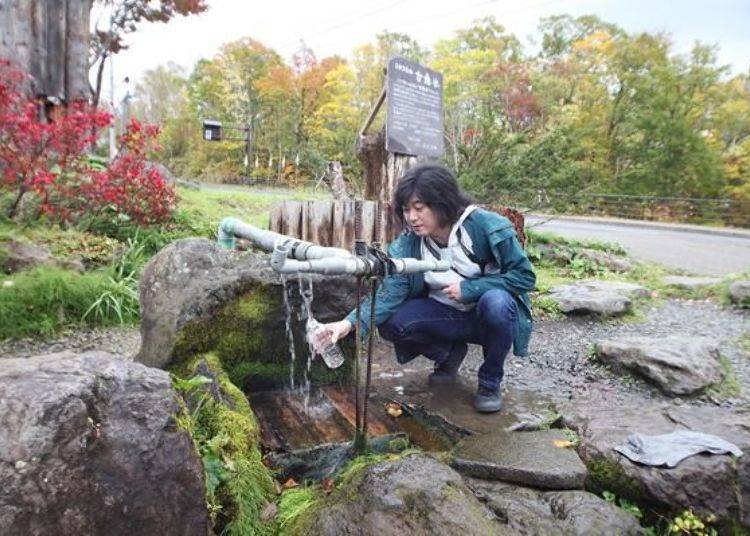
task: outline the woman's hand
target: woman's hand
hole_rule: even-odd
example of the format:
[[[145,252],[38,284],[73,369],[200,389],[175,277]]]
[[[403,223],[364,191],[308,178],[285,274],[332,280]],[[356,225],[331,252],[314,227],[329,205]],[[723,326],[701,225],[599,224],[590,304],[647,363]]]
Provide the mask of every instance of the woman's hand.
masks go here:
[[[444,294],[455,301],[460,302],[462,297],[460,283],[455,283],[442,288]]]
[[[347,336],[351,332],[353,325],[347,320],[345,319],[341,321],[323,324],[323,329],[319,330],[316,340],[317,343],[323,346],[329,343],[335,344],[339,340]]]

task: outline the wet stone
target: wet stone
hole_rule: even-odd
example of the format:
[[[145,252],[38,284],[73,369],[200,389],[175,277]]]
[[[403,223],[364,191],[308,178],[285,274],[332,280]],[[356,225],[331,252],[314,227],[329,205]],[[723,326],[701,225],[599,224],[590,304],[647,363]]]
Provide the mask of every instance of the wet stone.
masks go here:
[[[526,485],[544,489],[582,489],[586,476],[586,468],[574,449],[556,446],[555,441],[567,441],[565,434],[559,430],[543,430],[541,431],[508,433],[504,432],[479,435],[468,438],[458,447],[453,463],[453,467],[464,474],[475,477]]]
[[[645,534],[634,515],[605,501],[592,493],[578,490],[562,491],[543,491],[505,483],[469,478],[465,481],[468,486],[482,502],[510,528],[521,534],[534,534],[575,536],[595,534],[626,536]]]

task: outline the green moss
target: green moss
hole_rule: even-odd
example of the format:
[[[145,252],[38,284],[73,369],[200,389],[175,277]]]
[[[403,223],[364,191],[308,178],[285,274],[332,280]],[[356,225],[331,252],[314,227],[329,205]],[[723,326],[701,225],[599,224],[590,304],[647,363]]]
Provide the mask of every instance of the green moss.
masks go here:
[[[198,355],[174,367],[173,373],[180,373],[186,377],[196,374],[200,367],[207,366],[210,373],[216,380],[224,398],[228,403],[213,398],[208,391],[201,390],[191,393],[183,393],[186,403],[182,415],[178,417],[178,424],[189,431],[198,451],[202,457],[205,469],[207,501],[216,533],[239,535],[263,535],[275,533],[274,522],[261,520],[261,513],[264,506],[274,498],[274,484],[271,472],[262,462],[259,444],[259,428],[246,397],[227,377],[216,354]]]
[[[300,530],[299,522],[304,515],[315,509],[322,501],[322,494],[319,488],[313,487],[301,487],[285,491],[282,495],[278,505],[278,513],[276,519],[278,524],[279,534],[284,535],[298,534]]]
[[[588,471],[586,486],[589,490],[599,493],[609,490],[620,496],[625,497],[631,500],[638,500],[641,494],[638,482],[625,474],[621,466],[616,462],[605,457],[600,457],[585,461]]]
[[[235,308],[239,318],[246,321],[262,322],[264,319],[269,307],[274,305],[272,300],[268,292],[264,292],[256,291],[251,299],[243,299],[238,301]]]
[[[281,384],[288,380],[289,376],[289,368],[288,364],[269,363],[264,363],[253,361],[243,361],[235,365],[228,370],[228,375],[231,382],[249,392],[259,388]]]
[[[270,325],[278,320],[273,310],[280,308],[274,295],[275,288],[257,284],[237,299],[226,305],[216,313],[210,321],[197,321],[189,323],[179,331],[174,349],[172,361],[178,363],[197,353],[212,352],[216,353],[224,369],[231,373],[231,379],[243,387],[251,371],[246,368],[235,368],[244,363],[274,364],[279,366],[269,368],[263,376],[267,378],[281,378],[280,367],[288,367],[288,340],[284,337],[268,337],[267,333],[278,331],[278,325]]]

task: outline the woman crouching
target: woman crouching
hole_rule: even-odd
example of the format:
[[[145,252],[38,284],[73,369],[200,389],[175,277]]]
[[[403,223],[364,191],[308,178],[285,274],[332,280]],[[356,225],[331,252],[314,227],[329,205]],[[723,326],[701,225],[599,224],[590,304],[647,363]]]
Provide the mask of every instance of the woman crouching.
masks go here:
[[[432,385],[442,385],[454,382],[467,352],[467,342],[482,345],[484,361],[478,372],[478,389],[473,403],[478,412],[495,412],[501,409],[500,387],[506,357],[512,345],[516,356],[526,355],[531,329],[531,310],[527,292],[535,288],[535,274],[509,219],[478,207],[459,188],[452,172],[443,166],[428,164],[411,168],[400,181],[394,194],[393,207],[404,231],[389,247],[391,257],[447,260],[451,267],[450,271],[387,276],[378,292],[374,318],[380,335],[393,343],[398,363],[405,364],[421,354],[436,363],[428,381]],[[352,332],[356,316],[353,310],[345,319],[325,325],[333,343]],[[370,305],[367,297],[362,303],[361,327],[364,334],[369,330]]]

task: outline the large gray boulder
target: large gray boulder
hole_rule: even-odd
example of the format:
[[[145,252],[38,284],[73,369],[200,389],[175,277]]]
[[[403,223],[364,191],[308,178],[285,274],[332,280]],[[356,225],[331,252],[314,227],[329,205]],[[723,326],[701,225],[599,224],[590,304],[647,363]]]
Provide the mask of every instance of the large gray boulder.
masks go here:
[[[560,491],[545,491],[494,481],[475,479],[468,479],[467,484],[479,499],[501,519],[506,520],[508,526],[522,534],[553,536],[587,536],[592,535],[635,536],[645,533],[634,516],[593,494],[582,490]]]
[[[703,518],[713,513],[722,527],[728,527],[735,524],[750,530],[750,455],[750,407],[732,408],[698,407],[663,405],[631,407],[619,405],[612,407],[593,404],[588,400],[574,400],[557,408],[563,415],[563,424],[576,431],[582,440],[577,451],[589,469],[589,487],[598,490],[607,490],[671,515],[690,508]],[[614,450],[616,446],[624,444],[632,433],[651,435],[665,434],[676,430],[688,430],[712,434],[737,445],[745,454],[737,459],[730,455],[697,455],[686,458],[673,468],[652,467],[634,463]]]
[[[637,374],[656,384],[665,393],[671,395],[690,395],[698,393],[721,380],[721,368],[718,360],[720,356],[718,345],[709,338],[673,335],[654,337],[625,337],[595,342],[595,349],[600,359],[618,368],[624,368]]]
[[[557,446],[555,442],[566,442],[566,437],[561,430],[542,430],[526,432],[505,432],[478,434],[465,439],[455,452],[452,467],[469,476],[521,484],[544,489],[582,489],[586,478],[586,468],[574,450]]]
[[[23,359],[5,359],[0,371],[0,534],[44,535],[49,534],[145,534],[206,535],[207,516],[202,463],[187,432],[177,426],[175,420],[178,404],[167,373],[102,352],[91,352],[77,355],[66,352]]]
[[[494,520],[494,516],[468,489],[459,474],[444,464],[424,454],[413,454],[398,459],[377,463],[365,468],[350,481],[332,493],[321,508],[317,508],[308,518],[302,520],[298,532],[323,536],[347,534],[388,536],[413,535],[476,535],[516,534],[513,530]]]
[[[0,240],[0,272],[10,274],[25,270],[29,270],[40,267],[60,267],[81,273],[85,271],[85,266],[79,258],[59,259],[55,258],[47,248],[21,240],[7,238]]]
[[[48,249],[23,241],[12,239],[8,239],[0,241],[0,271],[8,274],[17,272],[23,270],[31,269],[43,266],[54,266],[58,263]]]
[[[629,311],[632,307],[632,298],[649,295],[647,289],[639,285],[624,282],[589,280],[559,286],[552,288],[549,295],[557,304],[562,313],[591,313],[606,316],[620,315]]]
[[[750,308],[750,280],[734,281],[729,287],[729,291],[730,299],[735,303],[741,306]]]
[[[140,283],[141,325],[142,345],[135,360],[151,366],[162,367],[173,365],[199,352],[216,351],[233,380],[241,387],[245,387],[239,373],[233,374],[233,367],[260,360],[271,365],[262,369],[267,371],[278,365],[278,377],[289,377],[280,367],[288,365],[290,351],[286,328],[285,288],[279,275],[270,268],[267,254],[226,250],[206,239],[187,239],[172,243],[153,257],[145,267]],[[339,320],[355,305],[355,278],[312,276],[314,299],[312,303],[312,313],[321,322]],[[289,319],[298,355],[306,353],[308,347],[302,338],[304,318],[300,314],[302,301],[298,278],[289,278],[286,290],[286,299],[293,314]]]

